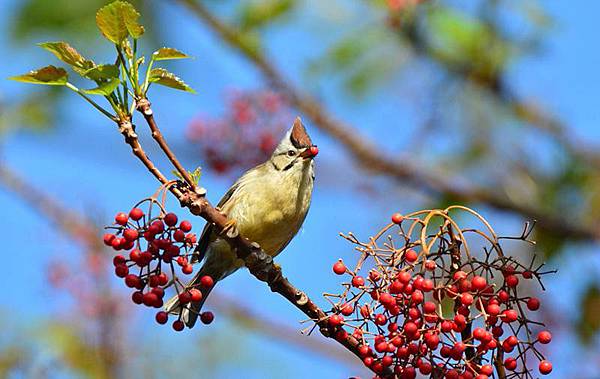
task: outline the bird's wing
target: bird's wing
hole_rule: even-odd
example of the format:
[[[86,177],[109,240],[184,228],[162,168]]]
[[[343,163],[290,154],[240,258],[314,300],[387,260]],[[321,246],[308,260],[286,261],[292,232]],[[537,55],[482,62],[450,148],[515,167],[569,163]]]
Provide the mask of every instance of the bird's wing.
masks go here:
[[[208,246],[215,238],[213,231],[213,224],[207,223],[204,228],[197,246],[196,247],[190,261],[192,264],[198,262],[202,261],[206,253]],[[217,205],[218,208],[222,209],[235,192],[240,186],[240,181],[237,181],[225,194],[222,198]]]

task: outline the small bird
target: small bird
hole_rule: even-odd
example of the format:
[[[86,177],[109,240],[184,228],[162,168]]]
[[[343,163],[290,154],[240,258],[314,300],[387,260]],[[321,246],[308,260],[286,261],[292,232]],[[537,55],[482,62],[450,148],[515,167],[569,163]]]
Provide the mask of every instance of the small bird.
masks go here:
[[[237,227],[241,235],[259,244],[264,251],[274,257],[281,252],[298,232],[307,214],[311,200],[314,178],[314,158],[318,153],[317,147],[313,144],[298,116],[268,160],[244,173],[225,194],[217,206]],[[182,319],[189,328],[193,327],[204,303],[211,289],[200,288],[200,278],[206,275],[212,277],[215,282],[222,280],[244,266],[244,261],[239,259],[228,243],[215,231],[213,225],[207,224],[204,228],[198,244],[189,262],[194,263],[205,261],[199,271],[185,288],[197,288],[202,291],[202,299],[198,302],[181,305],[177,295],[170,299],[165,306],[166,311],[175,314],[182,312]]]

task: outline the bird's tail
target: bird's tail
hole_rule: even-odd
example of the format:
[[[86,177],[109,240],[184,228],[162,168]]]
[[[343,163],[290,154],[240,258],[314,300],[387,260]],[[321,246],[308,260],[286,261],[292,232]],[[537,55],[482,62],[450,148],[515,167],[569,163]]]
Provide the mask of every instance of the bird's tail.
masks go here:
[[[191,302],[184,305],[181,305],[177,294],[167,301],[164,307],[165,311],[172,314],[179,314],[181,311],[181,320],[185,323],[188,328],[192,328],[197,320],[203,305],[214,286],[208,289],[200,287],[200,281],[201,277],[207,274],[201,269],[191,281],[186,285],[186,289],[196,288],[202,292],[202,299],[198,302]]]

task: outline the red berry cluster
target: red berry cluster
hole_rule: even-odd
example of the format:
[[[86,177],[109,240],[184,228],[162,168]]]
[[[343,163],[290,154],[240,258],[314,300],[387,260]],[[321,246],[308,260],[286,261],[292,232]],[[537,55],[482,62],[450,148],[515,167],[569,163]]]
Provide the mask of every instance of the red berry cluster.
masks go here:
[[[189,260],[197,240],[196,235],[191,233],[192,224],[186,220],[180,222],[174,213],[165,213],[162,207],[159,215],[153,218],[151,214],[155,200],[147,199],[150,205],[147,215],[142,209],[135,207],[128,213],[117,213],[114,226],[108,227],[113,233],[106,233],[103,238],[104,244],[124,253],[116,255],[113,260],[116,276],[123,278],[126,286],[135,290],[131,298],[134,303],[160,309],[164,305],[163,300],[168,289],[174,288],[181,304],[201,301],[203,292],[198,288],[189,289],[178,279],[177,270],[186,275],[193,273],[193,267]],[[169,316],[166,311],[159,311],[156,315],[156,321],[161,324],[167,323]],[[207,289],[213,286],[213,278],[206,276],[200,279],[202,288]],[[200,315],[201,321],[208,325],[214,318],[212,312],[205,312]],[[177,331],[181,331],[184,327],[180,312],[172,327]]]
[[[350,281],[343,283],[344,291],[338,295],[325,295],[333,304],[328,320],[330,326],[337,329],[335,337],[344,341],[350,334],[360,342],[358,353],[366,366],[382,377],[415,378],[417,373],[432,378],[460,379],[513,378],[533,378],[532,369],[527,363],[536,358],[539,374],[549,374],[553,368],[539,350],[540,345],[548,344],[552,338],[550,332],[538,329],[544,324],[532,320],[531,315],[540,308],[540,299],[519,294],[524,282],[536,280],[541,284],[542,266],[524,265],[514,258],[506,256],[495,233],[484,219],[472,210],[462,207],[451,207],[444,210],[424,211],[405,216],[394,214],[391,222],[367,242],[361,242],[352,234],[343,236],[355,245],[361,255],[354,269],[349,269],[341,259],[332,266],[335,275],[348,275]],[[483,229],[460,229],[449,213],[452,209],[475,216],[484,223]],[[508,238],[528,242],[529,231],[521,236]]]
[[[228,172],[247,168],[266,161],[275,148],[279,138],[291,123],[291,111],[280,95],[271,91],[234,91],[229,98],[227,114],[216,120],[212,120],[205,117],[199,117],[191,123],[187,131],[188,140],[197,145],[202,156],[207,158],[210,167],[217,173],[224,174]]]

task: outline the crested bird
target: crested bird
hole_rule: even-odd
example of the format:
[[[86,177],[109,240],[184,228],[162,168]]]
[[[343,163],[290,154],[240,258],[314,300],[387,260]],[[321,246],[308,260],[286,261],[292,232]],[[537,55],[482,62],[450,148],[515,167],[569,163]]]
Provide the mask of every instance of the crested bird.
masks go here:
[[[307,214],[311,201],[314,179],[314,158],[319,150],[313,144],[300,118],[298,116],[268,160],[244,173],[225,194],[217,206],[237,227],[241,235],[259,244],[266,253],[274,257],[284,249],[298,232]],[[189,328],[193,327],[212,288],[201,288],[200,279],[207,275],[213,278],[215,284],[244,266],[244,261],[239,259],[226,240],[217,232],[212,224],[206,223],[197,246],[191,258],[190,263],[203,263],[196,275],[186,286],[186,291],[194,287],[202,291],[201,301],[184,304],[180,304],[177,294],[164,305],[167,312],[177,314],[181,313],[181,318]]]

